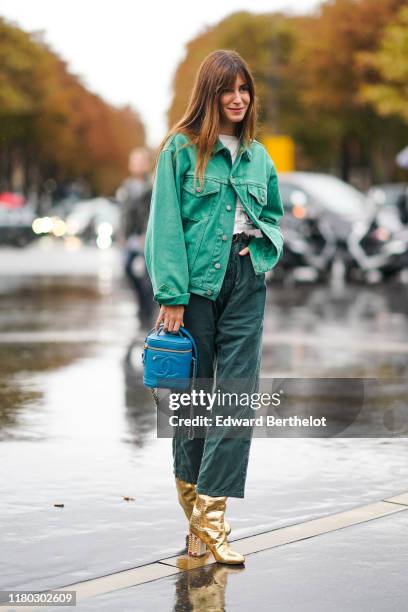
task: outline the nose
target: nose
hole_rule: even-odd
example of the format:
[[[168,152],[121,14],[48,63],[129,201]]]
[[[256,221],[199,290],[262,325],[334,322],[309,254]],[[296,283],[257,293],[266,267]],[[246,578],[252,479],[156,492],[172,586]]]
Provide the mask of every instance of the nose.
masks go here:
[[[238,106],[242,105],[242,98],[241,93],[238,89],[236,92],[235,90],[235,94],[233,99],[233,103],[239,103],[237,104]]]

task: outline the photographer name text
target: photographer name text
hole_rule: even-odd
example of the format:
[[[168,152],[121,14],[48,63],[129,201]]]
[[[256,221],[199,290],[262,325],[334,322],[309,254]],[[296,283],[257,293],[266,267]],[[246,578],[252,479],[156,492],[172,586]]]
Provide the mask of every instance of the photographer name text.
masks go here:
[[[261,415],[251,418],[243,418],[218,415],[214,417],[198,416],[191,418],[183,418],[176,415],[169,416],[169,424],[173,427],[188,427],[192,426],[197,427],[251,427],[255,426],[260,427],[327,427],[327,417],[303,417],[293,416],[282,418],[271,415]]]

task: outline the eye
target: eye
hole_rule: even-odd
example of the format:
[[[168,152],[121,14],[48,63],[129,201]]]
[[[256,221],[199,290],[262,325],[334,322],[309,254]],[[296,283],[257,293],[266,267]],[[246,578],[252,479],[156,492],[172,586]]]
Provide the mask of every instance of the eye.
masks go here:
[[[228,88],[224,88],[222,89],[221,90],[221,94],[228,93],[233,93],[234,89]],[[247,85],[241,85],[240,88],[240,90],[249,91],[249,86]]]

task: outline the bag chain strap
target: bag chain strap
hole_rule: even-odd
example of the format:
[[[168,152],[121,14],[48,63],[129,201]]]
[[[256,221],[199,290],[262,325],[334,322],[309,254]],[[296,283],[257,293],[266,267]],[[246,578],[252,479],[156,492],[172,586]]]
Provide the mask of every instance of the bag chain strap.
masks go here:
[[[188,435],[188,439],[194,439],[194,428],[192,424],[193,414],[194,416],[192,401],[190,404],[190,416],[191,422]],[[193,366],[192,371],[192,378],[191,391],[195,386],[196,375],[197,361],[195,357],[192,357]],[[159,410],[159,397],[156,388],[150,388],[155,404],[157,410]]]
[[[155,388],[150,388],[151,393],[152,393],[155,404],[157,410],[159,410],[159,399],[158,394]]]

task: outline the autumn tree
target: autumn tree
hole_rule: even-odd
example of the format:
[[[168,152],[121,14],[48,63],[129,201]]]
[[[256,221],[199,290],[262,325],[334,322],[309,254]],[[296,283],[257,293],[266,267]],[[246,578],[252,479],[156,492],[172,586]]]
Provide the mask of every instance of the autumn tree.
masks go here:
[[[85,179],[95,193],[112,194],[127,172],[127,157],[132,147],[143,145],[145,140],[144,128],[137,114],[128,107],[116,109],[83,85],[78,77],[70,72],[66,63],[45,44],[39,34],[30,34],[0,18],[0,189],[11,188],[17,185],[27,191],[34,188],[38,190],[46,179],[53,178],[59,183],[80,178]]]
[[[392,115],[399,116],[408,124],[408,7],[404,6],[400,11],[395,21],[388,24],[384,32],[379,48],[372,52],[361,52],[358,58],[363,69],[370,70],[374,72],[371,83],[362,83],[360,89],[362,98],[371,103],[380,115],[386,117]]]
[[[395,19],[404,0],[331,0],[322,4],[314,14],[303,16],[291,16],[280,13],[257,15],[246,12],[235,13],[203,31],[187,44],[185,59],[178,66],[174,79],[174,96],[168,113],[169,125],[173,124],[184,112],[198,67],[207,54],[216,49],[228,48],[237,50],[248,63],[255,77],[259,99],[259,139],[266,134],[284,133],[293,137],[296,144],[298,168],[334,172],[346,180],[356,177],[368,181],[373,178],[388,179],[395,171],[394,159],[396,151],[405,143],[408,133],[401,119],[382,116],[361,92],[361,86],[369,76],[367,68],[360,60],[360,52],[375,52],[378,48],[385,30]],[[365,177],[362,168],[367,170]]]
[[[234,49],[242,55],[250,66],[256,80],[259,103],[259,137],[262,132],[275,133],[282,129],[291,118],[291,113],[297,113],[296,92],[296,85],[290,80],[287,68],[290,61],[295,35],[291,22],[282,14],[255,15],[245,11],[241,11],[231,15],[215,26],[207,29],[187,44],[187,52],[184,61],[178,66],[173,82],[174,96],[168,114],[168,119],[170,126],[182,115],[189,99],[195,76],[200,64],[206,55],[216,49]]]
[[[366,71],[359,58],[359,53],[377,49],[387,24],[394,19],[405,0],[382,0],[374,3],[370,0],[336,0],[323,3],[316,14],[301,21],[298,42],[293,57],[293,77],[297,83],[303,110],[302,119],[304,126],[298,133],[298,139],[306,156],[321,168],[337,169],[344,180],[350,179],[351,168],[366,167],[373,176],[390,175],[395,149],[405,136],[400,121],[382,119],[361,94],[361,85],[367,77]]]

